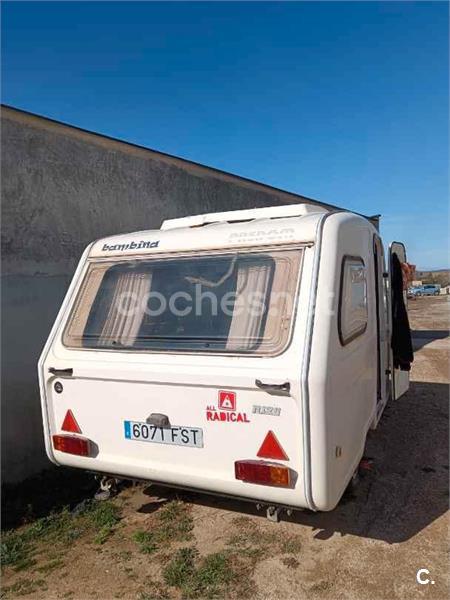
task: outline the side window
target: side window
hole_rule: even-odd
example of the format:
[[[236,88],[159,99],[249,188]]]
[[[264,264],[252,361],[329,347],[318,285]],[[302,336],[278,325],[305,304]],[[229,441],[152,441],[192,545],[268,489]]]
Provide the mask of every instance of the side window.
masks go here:
[[[362,259],[357,257],[347,256],[343,258],[341,277],[341,284],[339,304],[338,325],[339,336],[342,345],[346,345],[361,334],[366,330],[368,317],[367,298],[367,287],[366,268]]]

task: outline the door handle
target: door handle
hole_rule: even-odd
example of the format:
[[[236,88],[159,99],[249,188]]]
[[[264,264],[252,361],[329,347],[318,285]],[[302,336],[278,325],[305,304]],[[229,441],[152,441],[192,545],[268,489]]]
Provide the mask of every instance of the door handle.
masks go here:
[[[49,373],[50,373],[58,377],[71,377],[73,374],[73,368],[59,369],[52,367],[48,368]]]
[[[264,383],[256,378],[255,384],[258,388],[263,390],[270,394],[279,394],[288,395],[290,392],[290,382],[285,382],[280,384]]]

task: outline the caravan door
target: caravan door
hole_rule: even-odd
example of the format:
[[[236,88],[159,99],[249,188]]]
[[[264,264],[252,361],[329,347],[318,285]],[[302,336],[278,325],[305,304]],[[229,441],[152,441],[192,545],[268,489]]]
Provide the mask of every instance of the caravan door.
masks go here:
[[[378,421],[391,395],[391,379],[388,374],[391,368],[391,347],[390,324],[391,318],[389,314],[390,308],[390,303],[388,299],[386,287],[386,280],[384,276],[385,268],[385,261],[383,247],[380,237],[374,234],[373,246],[374,262],[375,284],[376,317],[377,323],[377,417],[375,425]]]
[[[400,397],[409,390],[409,386],[410,376],[409,371],[405,371],[398,368],[394,368],[394,363],[391,348],[391,372],[393,375],[391,379],[392,389],[392,398],[396,399]],[[394,317],[393,312],[393,290],[392,285],[393,265],[392,260],[395,253],[402,264],[407,262],[406,250],[404,244],[400,242],[392,242],[389,247],[389,289],[391,304],[391,312],[392,326]],[[407,309],[407,291],[405,288],[403,292],[405,305]],[[391,328],[391,335],[392,333],[392,327]]]

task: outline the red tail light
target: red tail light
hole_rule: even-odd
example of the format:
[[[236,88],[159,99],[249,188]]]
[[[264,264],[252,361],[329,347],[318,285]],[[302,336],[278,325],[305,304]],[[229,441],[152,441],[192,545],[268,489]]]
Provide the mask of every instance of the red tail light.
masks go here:
[[[80,428],[71,410],[69,409],[66,414],[62,425],[61,428],[63,431],[67,431],[73,433],[82,433]]]
[[[291,487],[291,470],[287,467],[283,465],[276,465],[259,461],[247,460],[249,461],[235,461],[235,475],[236,479],[249,483],[282,487]]]
[[[274,431],[269,431],[266,436],[257,454],[258,457],[263,458],[278,460],[289,460],[287,455],[273,432]]]
[[[55,449],[61,452],[72,454],[80,456],[89,456],[91,453],[91,444],[90,440],[85,438],[68,435],[53,435],[53,444]]]

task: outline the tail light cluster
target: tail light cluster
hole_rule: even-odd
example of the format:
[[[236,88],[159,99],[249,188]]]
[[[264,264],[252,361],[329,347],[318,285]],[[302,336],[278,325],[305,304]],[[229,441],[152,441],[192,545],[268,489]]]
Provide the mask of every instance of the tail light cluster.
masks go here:
[[[244,482],[265,485],[280,487],[292,487],[294,472],[287,466],[262,460],[240,460],[235,462],[235,478]],[[257,454],[259,458],[288,461],[288,457],[274,433],[269,430]]]
[[[72,434],[81,434],[82,432],[74,416],[73,412],[69,409],[66,413],[61,429],[64,431],[70,432],[70,434],[57,434],[52,436],[53,445],[56,450],[65,453],[80,456],[92,456],[94,453],[94,445],[88,438]]]
[[[272,464],[254,460],[235,461],[235,475],[236,479],[249,483],[283,487],[291,487],[291,470],[287,467],[283,465]]]
[[[91,441],[87,438],[70,435],[61,434],[59,435],[53,435],[53,445],[55,449],[61,452],[82,456],[91,456]]]

